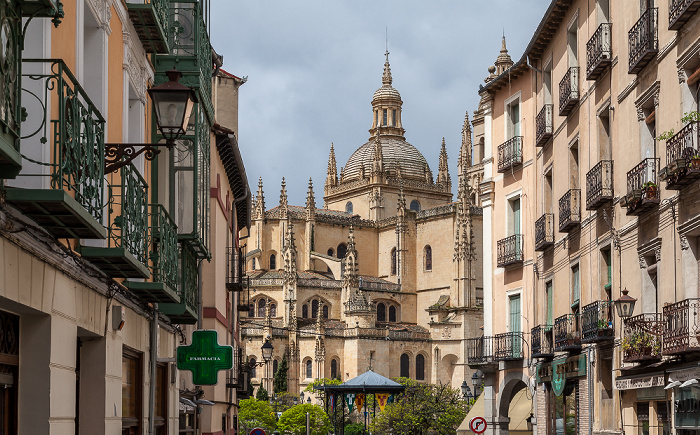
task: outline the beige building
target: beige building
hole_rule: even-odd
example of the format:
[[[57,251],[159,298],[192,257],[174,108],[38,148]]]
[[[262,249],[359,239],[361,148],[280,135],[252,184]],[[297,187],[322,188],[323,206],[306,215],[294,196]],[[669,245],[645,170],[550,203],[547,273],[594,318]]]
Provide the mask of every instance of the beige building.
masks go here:
[[[277,206],[268,210],[261,179],[254,207],[250,236],[245,239],[250,309],[242,330],[248,358],[260,362],[260,346],[269,338],[274,347],[274,362],[253,372],[253,382],[271,392],[273,375],[284,354],[290,362],[288,377],[289,391],[297,395],[312,381],[323,378],[351,379],[370,368],[386,377],[406,376],[420,381],[449,384],[457,388],[474,373],[466,366],[465,338],[477,332],[482,323],[481,256],[476,247],[481,245],[481,209],[474,204],[467,176],[471,166],[471,127],[466,119],[458,162],[458,201],[453,203],[446,144],[434,150],[439,159],[437,178],[433,174],[424,156],[406,140],[401,116],[403,100],[394,86],[387,54],[381,86],[372,97],[370,139],[352,153],[339,174],[335,153],[349,153],[331,145],[323,208],[317,208],[314,190],[310,179],[305,207],[288,205],[284,178]]]
[[[643,434],[698,434],[700,415],[695,404],[700,396],[696,334],[700,324],[698,290],[700,200],[698,118],[680,120],[686,112],[697,111],[700,44],[700,18],[696,1],[552,1],[520,61],[503,63],[501,55],[481,92],[484,118],[485,168],[481,191],[484,214],[484,283],[485,313],[484,336],[470,340],[470,367],[485,371],[484,411],[492,433],[506,433],[520,416],[509,415],[510,401],[525,388],[532,399],[532,428],[539,434],[632,432]],[[614,302],[625,288],[637,301],[632,318],[621,319],[614,311]]]
[[[11,434],[126,434],[235,433],[239,362],[232,371],[220,373],[218,386],[203,388],[191,384],[189,372],[179,372],[174,364],[177,346],[190,344],[193,326],[219,330],[219,343],[239,347],[236,306],[241,279],[228,272],[238,246],[237,231],[249,225],[251,197],[234,133],[237,128],[237,89],[244,81],[220,70],[220,58],[213,52],[206,29],[208,1],[170,3],[165,1],[46,0],[1,2],[0,8],[3,42],[0,93],[3,97],[0,119],[0,405],[0,432]],[[168,147],[157,129],[148,88],[169,81],[164,72],[175,67],[183,74],[180,82],[193,89],[197,98],[185,135]],[[176,23],[180,30],[177,36],[170,31]],[[196,36],[181,39],[183,31]]]

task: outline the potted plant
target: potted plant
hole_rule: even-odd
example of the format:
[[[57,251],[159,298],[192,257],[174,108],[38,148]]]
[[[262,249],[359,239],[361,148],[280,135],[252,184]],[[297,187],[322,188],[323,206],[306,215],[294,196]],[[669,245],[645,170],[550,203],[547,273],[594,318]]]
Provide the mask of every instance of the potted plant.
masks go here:
[[[658,188],[657,184],[652,181],[648,181],[643,185],[645,193],[647,199],[655,199],[657,196],[657,192]]]
[[[692,155],[690,159],[691,161],[692,168],[696,169],[700,169],[700,153],[695,153],[697,154]]]

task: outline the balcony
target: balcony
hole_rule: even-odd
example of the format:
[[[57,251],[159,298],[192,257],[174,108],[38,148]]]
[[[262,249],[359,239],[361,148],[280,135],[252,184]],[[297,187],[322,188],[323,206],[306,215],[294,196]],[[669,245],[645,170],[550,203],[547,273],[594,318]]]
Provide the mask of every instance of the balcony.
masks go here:
[[[81,246],[80,251],[82,256],[97,266],[111,278],[147,278],[151,276],[148,267],[148,187],[146,182],[138,171],[131,163],[120,168],[120,178],[114,177],[115,182],[108,184],[108,217],[106,246],[99,247],[91,246]]]
[[[568,314],[556,318],[554,326],[554,335],[555,343],[554,350],[558,352],[561,351],[580,350],[581,346],[581,335],[578,326],[578,314]]]
[[[180,297],[178,293],[178,277],[179,273],[177,231],[176,227],[163,205],[151,205],[149,214],[151,225],[149,229],[149,241],[150,251],[149,258],[152,263],[152,281],[125,281],[124,285],[145,301],[155,303],[180,303]]]
[[[575,108],[579,101],[579,67],[570,67],[559,84],[559,116],[567,116]]]
[[[467,363],[470,367],[490,365],[495,363],[495,360],[493,350],[493,337],[480,337],[476,338],[471,338],[467,339]]]
[[[531,358],[551,358],[554,356],[553,335],[553,329],[552,325],[539,325],[531,329]]]
[[[7,183],[6,201],[58,238],[104,239],[108,233],[103,225],[105,148],[104,143],[104,119],[67,66],[60,60],[24,60],[23,65],[22,87],[33,98],[25,98],[28,117],[23,123],[24,138],[21,144],[29,162],[17,179]]]
[[[580,197],[580,189],[570,189],[559,201],[559,231],[568,233],[569,232],[580,225],[581,220]]]
[[[227,275],[226,286],[229,291],[242,291],[243,287],[243,261],[241,249],[236,247],[229,247],[227,250]]]
[[[582,324],[582,342],[589,343],[614,339],[613,315],[613,302],[606,300],[599,300],[587,305],[583,307],[581,316]]]
[[[168,20],[169,16],[169,0],[127,0],[127,7],[129,15],[138,36],[142,43],[146,53],[152,53],[165,54],[169,53],[168,39],[170,29]]]
[[[586,175],[586,210],[597,210],[605,204],[613,199],[614,195],[613,186],[613,160],[602,160],[593,167]]]
[[[164,314],[170,317],[171,321],[178,324],[195,324],[198,319],[198,314],[197,310],[198,302],[198,276],[197,259],[194,251],[187,243],[181,243],[180,248],[179,271],[179,280],[177,290],[177,294],[180,300],[180,303],[165,303],[159,304],[159,311]]]
[[[521,265],[523,261],[523,234],[516,234],[497,241],[497,267],[504,267],[512,265]]]
[[[20,16],[21,12],[16,2],[1,2],[0,7],[0,15],[3,21],[2,73],[1,77],[0,92],[3,97],[2,106],[0,113],[0,179],[10,179],[15,177],[20,171],[22,167],[22,157],[20,153],[20,126],[22,115],[21,92],[21,82],[16,78],[21,68],[21,58],[22,50],[20,44],[22,37],[22,22]]]
[[[657,169],[659,162],[659,158],[646,158],[631,170],[627,174],[627,195],[621,199],[621,206],[627,207],[627,215],[637,216],[642,214],[648,210],[658,206],[660,202],[660,193],[657,183]]]
[[[539,147],[544,146],[552,136],[553,132],[553,104],[545,104],[536,117],[536,146]]]
[[[663,355],[675,355],[700,351],[700,343],[697,336],[700,332],[700,298],[690,298],[663,307],[664,330],[663,339]]]
[[[658,52],[658,8],[649,8],[644,12],[640,18],[628,33],[629,45],[629,65],[628,72],[631,74],[637,74],[655,57]]]
[[[498,172],[502,173],[513,169],[517,166],[521,165],[523,160],[522,151],[522,136],[517,136],[510,139],[498,147]]]
[[[507,333],[498,334],[494,337],[496,349],[495,356],[496,361],[504,361],[519,360],[523,359],[524,355],[523,332],[509,332]]]
[[[700,142],[699,138],[700,132],[700,122],[694,121],[687,125],[667,141],[666,148],[666,158],[667,166],[660,171],[660,178],[666,181],[666,188],[672,190],[679,190],[692,183],[700,177]]]
[[[544,213],[535,223],[535,251],[543,251],[554,244],[554,231],[553,227],[554,213]]]
[[[662,322],[662,318],[660,314],[656,313],[650,313],[630,317],[624,321],[624,327],[622,343],[623,357],[623,361],[629,363],[648,361],[657,361],[661,359],[661,349],[662,341],[661,337],[652,334],[649,330]]]
[[[587,80],[597,80],[605,71],[612,61],[611,29],[612,23],[602,23],[591,38],[587,43]]]
[[[54,18],[54,22],[57,27],[60,22],[60,19],[64,17],[63,5],[60,0],[23,0],[19,2],[21,5],[21,12],[23,17],[47,17]]]
[[[700,7],[700,0],[669,0],[669,30],[680,30],[686,22],[690,20],[690,19]]]

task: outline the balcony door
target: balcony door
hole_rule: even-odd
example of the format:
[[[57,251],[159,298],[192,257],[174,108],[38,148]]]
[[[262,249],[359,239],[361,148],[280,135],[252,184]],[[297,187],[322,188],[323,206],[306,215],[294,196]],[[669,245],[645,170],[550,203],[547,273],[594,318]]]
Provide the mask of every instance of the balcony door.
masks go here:
[[[516,358],[520,356],[522,351],[522,343],[517,333],[522,333],[521,316],[521,296],[518,294],[509,296],[509,316],[510,314],[509,324],[510,332],[514,334],[511,339],[512,343],[511,350],[512,348],[513,357]]]

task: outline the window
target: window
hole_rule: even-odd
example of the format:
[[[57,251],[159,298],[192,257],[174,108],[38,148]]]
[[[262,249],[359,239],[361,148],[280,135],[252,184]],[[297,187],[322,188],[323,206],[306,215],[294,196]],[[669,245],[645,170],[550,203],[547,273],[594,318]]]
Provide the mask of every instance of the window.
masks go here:
[[[341,244],[338,245],[337,250],[337,258],[341,259],[345,258],[347,251],[347,249],[346,245],[341,243]]]
[[[396,110],[392,110],[392,126],[398,126],[397,119],[397,112]]]
[[[274,359],[273,362],[273,376],[276,375],[279,365],[279,361],[276,359]]]
[[[548,281],[545,285],[546,297],[546,324],[550,329],[553,325],[553,288],[552,281]]]
[[[349,201],[346,204],[345,209],[346,213],[348,213],[352,214],[353,212],[353,203]]]
[[[252,303],[250,305],[249,303],[249,308],[248,317],[255,317],[255,305],[256,304]]]
[[[311,317],[315,319],[318,317],[319,301],[317,300],[313,300],[311,305],[312,307],[311,311],[312,313]]]
[[[385,304],[381,302],[377,304],[377,321],[381,322],[385,322],[386,320],[386,308]]]
[[[571,268],[571,275],[572,283],[571,281],[572,295],[572,302],[571,304],[573,308],[579,305],[580,297],[580,278],[579,265],[577,264]]]
[[[387,114],[387,109],[383,109],[383,121],[382,125],[385,126],[387,126],[387,118],[388,112]]]
[[[329,310],[328,305],[325,305],[324,303],[322,311],[323,313],[323,317],[324,319],[328,319],[329,317]]]
[[[302,307],[302,318],[308,318],[308,305],[304,304]]]
[[[518,333],[522,332],[521,317],[521,295],[519,294],[509,295],[509,332]],[[514,357],[519,357],[522,352],[522,342],[519,340],[513,340],[511,349]]]
[[[551,167],[545,175],[544,192],[544,202],[545,200],[544,209],[544,213],[553,213],[553,190],[552,171]]]
[[[425,360],[423,355],[419,353],[416,357],[416,380],[424,380],[425,376],[424,374],[424,370]]]
[[[312,363],[311,359],[307,359],[305,365],[306,378],[308,379],[312,378]]]
[[[331,257],[334,256],[334,250],[333,248],[329,248],[327,251],[327,255]]]
[[[331,362],[331,374],[330,372],[331,379],[337,379],[339,378],[338,373],[338,362],[336,359],[332,359]]]
[[[276,309],[276,304],[272,304],[271,303],[270,308],[271,317],[275,317],[277,316]]]
[[[636,410],[638,423],[638,435],[649,435],[649,402],[637,402],[636,406]]]
[[[516,235],[521,234],[521,204],[520,197],[516,197],[508,201],[509,205],[508,235]],[[516,249],[522,248],[518,246]]]
[[[252,270],[256,270],[256,260],[254,257],[252,260]]]
[[[390,307],[389,305],[389,321],[392,322],[396,322],[397,320],[397,310],[395,306],[391,305]]]
[[[409,372],[410,360],[408,354],[405,353],[401,355],[400,360],[400,376],[408,378],[409,376]]]
[[[396,248],[391,249],[391,275],[396,275],[397,273],[397,255]]]
[[[548,427],[550,435],[574,435],[579,432],[578,421],[578,402],[577,398],[578,394],[578,388],[570,383],[567,383],[561,396],[556,396],[553,390],[549,390],[549,405],[550,409],[548,414],[553,417],[554,421],[550,421]]]
[[[577,23],[576,21],[568,28],[567,39],[568,67],[578,67],[578,56],[577,33]],[[573,88],[573,82],[572,85]]]
[[[141,434],[140,424],[141,420],[142,396],[142,372],[141,355],[135,352],[125,348],[122,357],[122,423],[123,433],[128,434]]]
[[[552,63],[551,61],[543,68],[543,78],[544,104],[552,104]]]
[[[432,269],[432,250],[431,248],[428,244],[424,249],[424,267],[426,271],[431,271]]]
[[[258,313],[257,317],[264,318],[265,316],[266,300],[262,298],[258,300],[257,305],[258,309]]]
[[[253,378],[257,378],[257,372],[256,359],[255,357],[251,357],[249,360],[250,364],[250,377]]]
[[[275,270],[276,268],[276,258],[275,254],[271,254],[269,260],[269,269],[271,270]]]
[[[417,212],[418,212],[421,210],[421,206],[419,201],[417,200],[412,200],[410,204],[410,210]]]
[[[612,265],[611,250],[608,248],[601,250],[602,261],[600,271],[602,284],[603,294],[602,296],[603,300],[612,300]]]
[[[578,142],[575,142],[570,148],[570,180],[569,187],[572,189],[578,189],[579,185],[579,161]]]
[[[658,425],[663,429],[656,432],[660,435],[671,435],[671,423],[667,405],[667,402],[657,401],[656,404]]]
[[[509,139],[515,137],[520,136],[520,110],[519,99],[515,99],[515,100],[507,105],[507,134]]]

